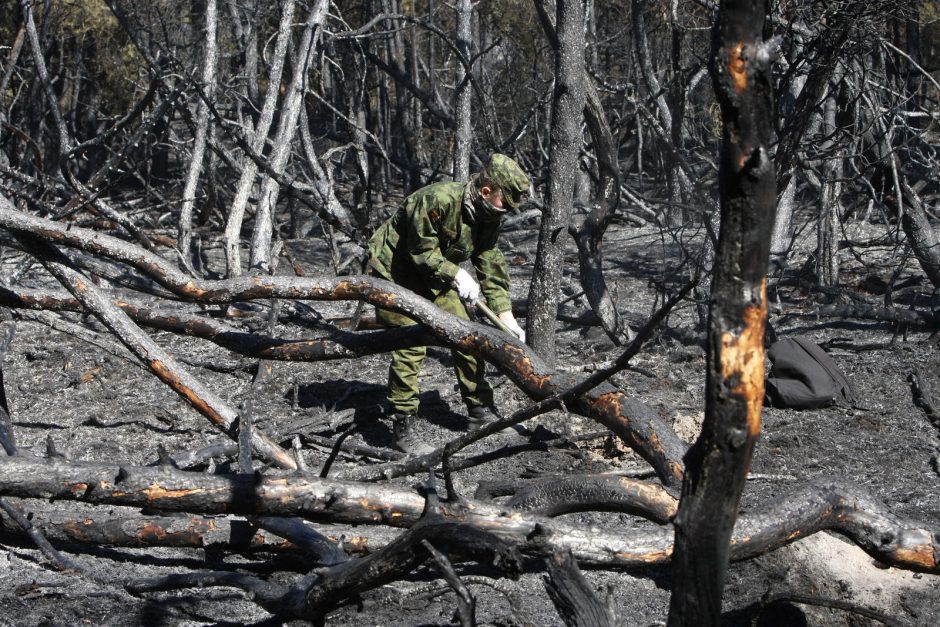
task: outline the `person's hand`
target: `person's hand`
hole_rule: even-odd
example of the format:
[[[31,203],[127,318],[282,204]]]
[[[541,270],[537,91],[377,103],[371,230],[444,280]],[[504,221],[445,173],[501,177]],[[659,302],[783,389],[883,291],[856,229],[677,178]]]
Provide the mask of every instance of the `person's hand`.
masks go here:
[[[460,297],[466,300],[473,301],[479,298],[480,294],[480,286],[471,276],[468,272],[461,268],[459,268],[454,280],[455,286]]]
[[[508,311],[498,314],[498,318],[512,331],[512,333],[516,335],[521,342],[525,343],[526,339],[525,331],[519,326],[511,311]]]

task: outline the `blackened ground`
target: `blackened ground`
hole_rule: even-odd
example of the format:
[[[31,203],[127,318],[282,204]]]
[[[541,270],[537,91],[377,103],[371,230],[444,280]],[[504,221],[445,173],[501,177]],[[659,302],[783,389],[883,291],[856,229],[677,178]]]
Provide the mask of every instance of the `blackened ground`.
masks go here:
[[[756,512],[812,479],[833,476],[864,486],[897,514],[940,528],[938,432],[913,401],[907,375],[918,367],[940,395],[940,361],[936,339],[923,329],[898,330],[890,324],[813,318],[800,315],[816,307],[812,295],[798,287],[780,287],[770,318],[781,336],[801,335],[826,345],[857,391],[859,405],[800,412],[768,408],[741,508]],[[44,454],[48,438],[69,458],[145,463],[156,459],[158,443],[170,451],[199,448],[220,438],[211,426],[148,373],[118,357],[37,322],[20,320],[3,369],[19,444],[35,455]],[[0,547],[0,623],[21,625],[250,623],[268,616],[240,592],[227,589],[189,590],[137,598],[125,594],[119,584],[133,578],[202,569],[232,568],[285,581],[298,576],[271,556],[222,555],[195,550],[72,548],[74,559],[117,582],[110,588],[57,572],[30,546]],[[785,592],[850,601],[885,613],[904,624],[931,625],[940,613],[940,578],[881,568],[853,545],[834,535],[820,534],[766,556],[731,566],[724,603],[728,624],[775,624],[860,625],[876,623],[845,611],[782,603],[759,610],[764,595]],[[234,405],[251,396],[258,425],[274,436],[303,436],[307,465],[317,469],[329,451],[318,444],[357,424],[350,441],[391,449],[390,424],[382,417],[387,355],[347,362],[275,365],[273,376],[253,390],[250,371],[223,373],[200,366],[188,366]],[[669,318],[668,327],[633,363],[638,369],[615,376],[615,383],[659,410],[688,442],[695,437],[703,413],[704,351],[695,341],[696,311],[686,303]],[[657,307],[655,283],[675,289],[685,279],[676,266],[680,251],[652,230],[612,228],[605,240],[606,270],[621,309],[637,324]],[[481,481],[527,480],[556,473],[647,469],[642,460],[605,437],[500,458],[456,474],[456,488],[470,496]],[[390,625],[449,624],[455,612],[455,598],[430,565],[407,579],[365,594],[361,604],[333,612],[328,623]],[[514,581],[488,579],[483,568],[468,566],[459,570],[478,599],[477,618],[482,624],[561,624],[542,585],[542,564],[530,562],[531,572]],[[624,571],[587,571],[587,576],[602,595],[610,594],[625,625],[650,625],[666,621],[670,580],[668,566]],[[424,420],[417,427],[429,441],[440,443],[460,433],[467,425],[445,350],[431,348],[421,379]],[[581,368],[616,357],[617,352],[598,327],[563,325],[558,337],[561,365]],[[517,298],[526,292],[534,254],[535,230],[531,228],[503,235]],[[158,341],[195,364],[234,365],[251,363],[204,342],[158,333]],[[866,260],[884,262],[883,267],[861,267],[849,254],[844,257],[843,283],[860,290],[891,274],[892,250],[865,248]],[[576,436],[600,430],[586,419],[554,412],[526,426],[543,434]],[[329,271],[329,261],[319,241],[289,242],[293,258],[310,274]],[[567,514],[568,520],[609,530],[652,525],[624,514]],[[505,413],[523,407],[528,402],[509,382],[492,372],[500,409]],[[27,510],[85,511],[79,503],[23,502]],[[354,303],[315,305],[327,318],[353,314]],[[367,460],[342,455],[330,471],[335,477]],[[310,336],[315,330],[287,322],[277,328],[282,336]],[[572,249],[566,279],[570,294],[577,293],[576,258]],[[512,438],[500,436],[476,446],[476,453],[497,448]],[[371,530],[322,527],[325,534],[366,535]],[[27,285],[50,286],[50,282],[35,269],[24,279]],[[0,272],[6,274],[17,262],[7,250]],[[577,315],[587,306],[578,298],[565,306]],[[898,281],[921,274],[913,265],[900,274]],[[923,281],[921,301],[937,307]],[[396,480],[416,486],[424,476]],[[793,268],[805,259],[796,250]]]

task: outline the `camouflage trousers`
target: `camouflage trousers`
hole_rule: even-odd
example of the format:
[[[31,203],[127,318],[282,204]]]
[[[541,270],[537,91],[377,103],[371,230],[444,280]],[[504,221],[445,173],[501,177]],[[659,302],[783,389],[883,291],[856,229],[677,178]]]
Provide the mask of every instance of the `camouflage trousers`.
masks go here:
[[[421,346],[393,351],[388,378],[388,398],[392,411],[407,413],[416,413],[419,406],[419,398],[418,377],[421,366],[426,356],[426,347]],[[493,402],[493,390],[485,379],[485,361],[462,351],[452,350],[453,363],[461,395],[468,408],[479,406],[491,406]],[[433,302],[442,309],[463,319],[468,319],[467,311],[455,290],[446,290],[436,297]],[[414,325],[415,321],[404,315],[380,308],[376,308],[376,318],[387,327],[394,327]]]

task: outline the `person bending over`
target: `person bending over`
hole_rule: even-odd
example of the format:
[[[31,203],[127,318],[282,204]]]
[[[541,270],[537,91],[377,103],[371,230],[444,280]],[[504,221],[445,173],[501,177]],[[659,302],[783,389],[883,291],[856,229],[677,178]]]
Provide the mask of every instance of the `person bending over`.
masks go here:
[[[473,301],[482,293],[491,309],[524,343],[525,335],[512,314],[509,293],[510,282],[504,258],[496,245],[502,216],[519,206],[529,191],[530,181],[516,162],[503,154],[496,153],[489,158],[483,169],[465,182],[442,182],[429,185],[408,196],[399,210],[377,229],[370,241],[370,273],[398,284],[432,301],[442,309],[464,319],[469,319],[462,299]],[[388,399],[397,446],[405,452],[418,453],[430,448],[415,439],[412,430],[419,408],[418,374],[426,353],[426,346],[394,350],[388,376]],[[484,361],[465,352],[452,350],[454,367],[461,395],[467,407],[470,427],[478,427],[496,418],[492,389],[485,379]],[[417,324],[407,316],[376,307],[376,317],[387,328]],[[468,260],[472,263],[478,281],[459,265]]]

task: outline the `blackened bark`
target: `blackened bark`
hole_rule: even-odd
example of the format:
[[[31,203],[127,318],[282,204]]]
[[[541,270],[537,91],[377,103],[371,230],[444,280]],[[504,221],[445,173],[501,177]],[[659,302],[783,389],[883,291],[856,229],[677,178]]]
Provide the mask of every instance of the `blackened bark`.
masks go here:
[[[569,553],[557,553],[548,560],[548,575],[545,579],[546,589],[564,623],[569,627],[601,627],[618,625],[617,616],[609,604],[600,600],[590,584],[580,571],[576,562]]]
[[[409,487],[324,479],[301,473],[277,476],[221,475],[181,471],[168,467],[140,467],[49,459],[0,456],[0,495],[149,508],[165,512],[298,516],[315,521],[400,527],[416,525],[426,511],[426,499]],[[738,519],[730,544],[730,558],[737,560],[750,559],[827,528],[845,535],[873,557],[888,565],[915,571],[940,573],[940,535],[937,528],[896,516],[864,490],[822,480],[781,497],[779,501]],[[527,554],[547,557],[558,551],[568,551],[582,564],[617,566],[641,566],[667,563],[673,554],[673,531],[668,527],[625,529],[601,533],[576,522],[548,518],[477,501],[441,503],[441,513],[449,519],[475,529],[486,530],[515,545]],[[173,527],[185,534],[192,523],[199,534],[203,523],[182,520]],[[181,537],[179,545],[192,545]]]
[[[578,247],[581,286],[590,305],[607,334],[616,345],[621,345],[625,339],[632,339],[632,332],[620,317],[615,304],[608,290],[603,270],[601,247],[602,238],[619,205],[621,178],[618,161],[617,147],[597,89],[592,81],[586,79],[583,84],[585,95],[584,117],[594,146],[598,171],[598,193],[591,211],[579,226],[569,226],[569,232]],[[543,4],[536,3],[537,14],[551,46],[557,50],[558,39],[554,22]]]
[[[527,322],[527,337],[529,343],[551,368],[555,366],[556,314],[559,301],[561,276],[564,268],[564,255],[577,169],[577,156],[581,143],[581,122],[584,103],[583,79],[584,71],[584,31],[583,24],[584,0],[559,0],[556,4],[556,17],[558,44],[555,55],[555,83],[553,101],[547,201],[542,220],[529,296],[530,307]]]
[[[720,616],[722,590],[729,557],[729,542],[736,518],[739,501],[759,431],[764,382],[764,356],[763,337],[767,311],[765,273],[774,218],[775,194],[774,166],[768,150],[772,132],[771,53],[761,36],[768,3],[739,0],[723,0],[715,27],[711,71],[724,122],[719,170],[721,222],[710,310],[706,382],[706,413],[702,433],[685,458],[687,467],[676,525],[674,580],[669,619],[669,625],[718,625]]]

